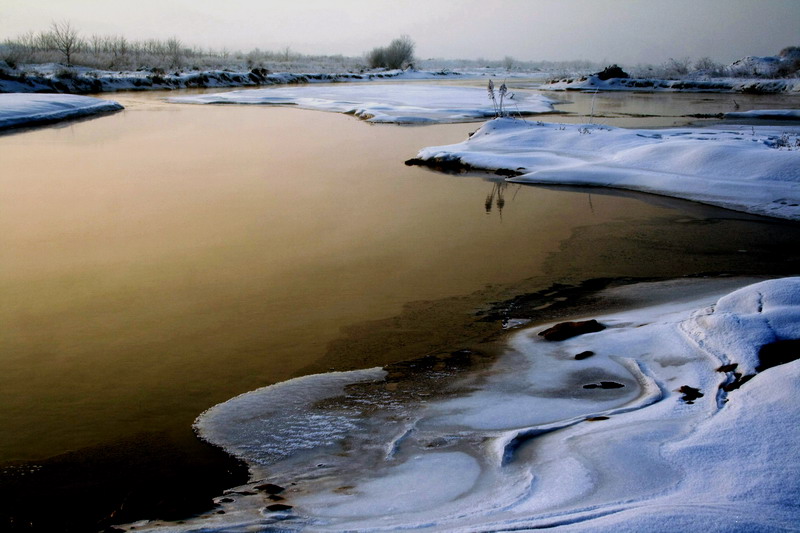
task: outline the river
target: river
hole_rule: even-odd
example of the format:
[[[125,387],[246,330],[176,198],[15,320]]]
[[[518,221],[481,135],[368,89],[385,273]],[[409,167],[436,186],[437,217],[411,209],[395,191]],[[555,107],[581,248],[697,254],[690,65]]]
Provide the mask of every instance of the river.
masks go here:
[[[17,504],[1,519],[16,525],[29,511],[31,496],[49,495],[65,499],[64,523],[108,517],[128,497],[133,518],[141,518],[158,505],[140,494],[162,478],[164,495],[174,492],[196,468],[218,468],[222,473],[201,489],[210,494],[244,473],[195,440],[190,424],[200,412],[237,394],[311,372],[362,368],[474,343],[489,330],[474,330],[475,312],[491,303],[562,282],[578,283],[593,278],[664,278],[703,274],[785,274],[798,272],[800,226],[679,201],[631,193],[506,185],[483,176],[452,176],[402,164],[421,147],[459,142],[476,129],[475,123],[408,127],[367,124],[348,116],[287,108],[252,106],[189,106],[164,103],[162,93],[109,95],[127,108],[115,115],[0,136],[0,432],[1,497]],[[543,120],[585,120],[585,114],[608,125],[663,126],[690,121],[682,115],[728,111],[731,95],[599,95],[555,94],[573,102],[560,108],[575,115],[548,115]],[[180,513],[181,504],[168,504],[159,514]],[[99,492],[105,496],[95,505],[79,505]],[[782,97],[764,97],[763,106],[777,105]],[[65,480],[83,479],[75,488]]]

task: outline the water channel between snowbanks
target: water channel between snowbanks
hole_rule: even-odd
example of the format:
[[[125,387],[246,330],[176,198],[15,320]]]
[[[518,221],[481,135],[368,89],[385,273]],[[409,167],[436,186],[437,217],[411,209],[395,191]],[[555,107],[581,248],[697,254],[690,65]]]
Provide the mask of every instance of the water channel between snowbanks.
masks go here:
[[[102,465],[97,453],[134,466],[123,475],[101,479],[89,489],[119,495],[146,488],[153,479],[138,479],[135,470],[154,456],[156,463],[148,472],[166,476],[203,455],[191,432],[191,423],[202,410],[246,391],[312,372],[362,368],[477,344],[499,330],[499,323],[477,322],[474,313],[492,303],[559,283],[575,283],[594,278],[663,278],[705,273],[776,275],[797,272],[799,226],[668,199],[630,193],[507,185],[480,177],[448,176],[401,164],[423,146],[459,142],[477,127],[473,124],[403,127],[367,125],[351,117],[295,109],[225,106],[194,107],[162,103],[160,94],[116,95],[127,110],[114,116],[0,137],[0,287],[2,291],[0,353],[5,371],[0,380],[0,462],[5,463],[3,486],[40,494],[50,471],[73,467],[91,485]],[[176,493],[183,471],[164,484],[164,493]],[[669,120],[673,123],[692,110],[676,109]],[[585,107],[592,95],[569,95]],[[614,120],[648,124],[619,113]],[[65,453],[55,466],[45,459]]]

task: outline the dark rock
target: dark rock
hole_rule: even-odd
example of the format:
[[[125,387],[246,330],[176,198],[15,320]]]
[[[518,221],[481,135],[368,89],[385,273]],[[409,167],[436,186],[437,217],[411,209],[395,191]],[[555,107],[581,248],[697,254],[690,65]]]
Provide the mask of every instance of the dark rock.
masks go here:
[[[271,494],[279,494],[285,490],[285,488],[274,484],[268,483],[264,483],[266,484],[261,484],[253,487],[254,489]]]
[[[607,420],[610,418],[607,416],[597,416],[593,417],[590,417],[586,418],[586,421],[592,422],[596,421],[600,421]]]
[[[687,385],[683,385],[676,391],[684,395],[680,398],[688,404],[693,404],[694,400],[704,396],[704,394],[700,392],[700,390]]]
[[[619,383],[611,381],[602,381],[598,384],[588,384],[583,386],[584,389],[594,389],[598,388],[603,389],[612,389],[623,388],[624,384]]]
[[[268,499],[272,501],[283,501],[286,499],[281,496],[276,495],[274,494],[270,494],[269,496],[268,494]]]
[[[458,174],[476,170],[480,170],[473,167],[469,164],[464,162],[458,156],[442,156],[431,159],[412,158],[405,161],[405,165],[410,166],[424,166],[440,172]]]
[[[728,372],[732,372],[738,367],[738,363],[733,363],[731,364],[723,365],[716,369],[719,372],[727,373]]]
[[[494,174],[499,176],[514,177],[521,175],[523,173],[516,170],[506,169],[500,168],[495,171]]]
[[[732,382],[725,384],[720,387],[723,391],[728,392],[739,389],[742,385],[751,379],[756,376],[754,374],[742,376],[741,374],[736,373]]]
[[[755,368],[759,372],[783,364],[793,361],[800,358],[800,338],[793,340],[781,340],[771,343],[762,346],[759,351],[759,365]]]
[[[603,330],[605,327],[594,319],[585,321],[563,322],[558,324],[539,333],[539,336],[543,336],[545,340],[552,341],[560,341],[584,334]]]
[[[277,512],[290,510],[293,508],[291,505],[281,504],[272,504],[268,506],[267,505],[266,509],[271,512]]]
[[[584,351],[574,356],[575,360],[583,360],[588,358],[594,355],[594,351]]]
[[[235,501],[234,499],[225,497],[219,500],[222,503],[231,503]]]
[[[630,75],[622,70],[618,65],[615,64],[608,66],[602,71],[595,75],[601,80],[606,80],[614,78],[630,78]]]

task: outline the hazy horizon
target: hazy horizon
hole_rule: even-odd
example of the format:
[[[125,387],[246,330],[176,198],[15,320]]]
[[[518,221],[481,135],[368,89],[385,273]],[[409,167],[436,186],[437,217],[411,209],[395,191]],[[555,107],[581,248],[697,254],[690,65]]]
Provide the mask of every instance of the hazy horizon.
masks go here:
[[[294,53],[357,56],[404,33],[416,41],[418,58],[475,59],[499,59],[509,55],[520,61],[559,61],[582,60],[623,64],[660,63],[671,57],[707,57],[726,63],[748,55],[773,55],[786,46],[800,45],[800,0],[672,0],[668,2],[641,0],[497,0],[490,3],[477,0],[343,0],[337,1],[303,0],[292,3],[246,0],[140,0],[134,4],[113,0],[3,0],[0,39],[14,38],[29,31],[46,30],[53,21],[69,20],[84,38],[94,34],[120,34],[132,40],[177,37],[186,45],[232,51],[259,48],[267,50],[290,48]]]

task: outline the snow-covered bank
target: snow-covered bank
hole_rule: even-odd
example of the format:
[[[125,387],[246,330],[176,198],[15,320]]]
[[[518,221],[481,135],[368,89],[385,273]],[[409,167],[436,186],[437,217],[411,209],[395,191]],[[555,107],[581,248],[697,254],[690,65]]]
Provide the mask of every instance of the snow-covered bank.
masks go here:
[[[294,84],[345,82],[358,82],[382,80],[430,80],[465,77],[458,72],[448,70],[432,71],[402,70],[381,70],[361,72],[322,73],[272,72],[262,68],[254,68],[250,70],[183,70],[168,72],[157,69],[130,71],[107,71],[78,67],[68,68],[54,64],[32,66],[24,70],[0,68],[0,92],[48,92],[81,94],[133,90],[167,90],[193,88],[249,87]]]
[[[410,163],[444,167],[495,170],[517,176],[510,179],[517,182],[611,187],[677,197],[755,214],[800,221],[800,150],[793,146],[800,132],[799,127],[731,126],[723,128],[690,128],[655,130],[636,130],[594,125],[549,124],[510,119],[497,119],[486,123],[468,140],[458,144],[424,148]]]
[[[0,73],[0,92],[35,92],[88,93],[109,92],[125,90],[165,90],[204,87],[230,87],[276,85],[322,82],[347,82],[370,81],[387,79],[400,80],[439,79],[460,76],[452,71],[435,72],[394,70],[359,73],[273,73],[261,68],[244,71],[218,70],[200,71],[178,71],[171,73],[148,70],[128,72],[101,71],[90,69],[65,69],[43,68],[41,73],[32,75],[13,72]]]
[[[800,336],[800,277],[748,284],[746,280],[682,281],[642,284],[609,291],[610,298],[656,298],[656,305],[595,317],[606,329],[558,341],[544,340],[541,327],[522,330],[513,336],[507,353],[486,373],[470,379],[457,396],[409,405],[392,401],[392,388],[342,389],[343,383],[381,379],[378,373],[318,376],[256,391],[211,410],[197,421],[203,435],[251,463],[253,483],[230,491],[218,500],[225,514],[213,512],[181,524],[136,523],[136,531],[248,531],[278,528],[282,531],[389,531],[401,529],[461,531],[489,531],[546,527],[564,531],[606,531],[611,527],[624,531],[761,531],[792,530],[800,520],[800,464],[797,454],[800,378],[800,361],[778,358],[776,366],[766,365],[768,347],[795,346]],[[273,425],[291,427],[290,445],[307,433],[309,446],[300,446],[293,457],[278,456],[266,443]],[[323,426],[340,416],[334,428],[354,427],[343,439],[336,429],[329,440]],[[346,393],[336,401],[320,402],[338,390]],[[286,397],[298,405],[275,405],[273,400]]]
[[[467,122],[486,119],[496,114],[484,88],[415,84],[378,84],[368,85],[283,87],[270,89],[247,90],[169,98],[172,103],[294,105],[302,108],[350,114],[370,122],[413,124],[448,122]],[[505,104],[517,114],[537,114],[553,112],[553,101],[541,95],[529,93],[518,93]]]
[[[0,94],[0,130],[10,128],[44,124],[102,113],[106,113],[123,109],[117,102],[84,96],[48,94]]]
[[[612,78],[605,80],[600,79],[596,74],[577,78],[566,78],[541,84],[538,89],[560,91],[566,90],[581,91],[635,91],[650,92],[655,91],[686,92],[744,93],[753,94],[786,93],[800,93],[800,79],[796,78],[774,79],[755,78],[751,79],[733,78],[691,79],[671,80],[644,78]]]

